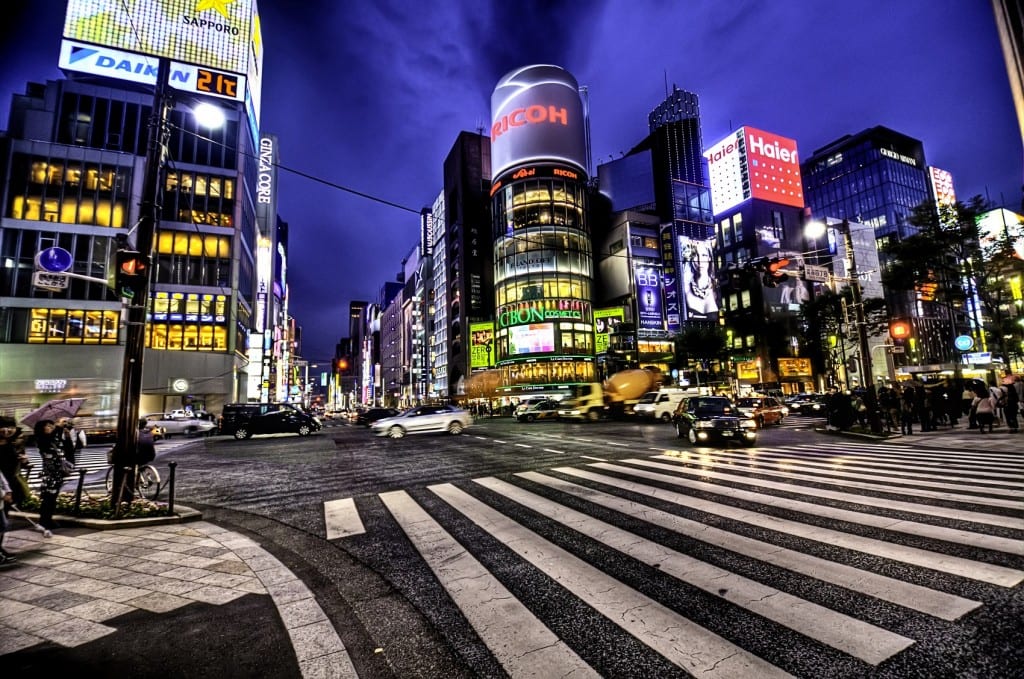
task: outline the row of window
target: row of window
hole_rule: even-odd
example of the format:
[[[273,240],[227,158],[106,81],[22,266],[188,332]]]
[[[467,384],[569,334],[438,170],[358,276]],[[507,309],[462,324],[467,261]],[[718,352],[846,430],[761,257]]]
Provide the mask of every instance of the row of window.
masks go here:
[[[586,230],[587,226],[584,216],[586,209],[585,187],[574,182],[550,179],[520,182],[507,186],[495,194],[492,204],[492,218],[493,232],[496,238],[509,233],[514,230],[531,226],[548,224],[571,227]]]
[[[45,158],[18,153],[13,155],[10,185],[10,198],[6,214],[9,218],[58,223],[79,224],[115,227],[123,227],[127,219],[131,172],[130,168],[58,158]]]
[[[29,321],[26,339],[27,343],[68,344],[117,344],[120,315],[118,311],[110,310],[54,309],[36,308],[28,310]]]
[[[548,298],[587,300],[591,300],[591,284],[589,279],[580,277],[570,277],[566,275],[542,274],[527,275],[500,285],[495,286],[496,305],[502,306],[510,303]]]
[[[566,361],[539,362],[526,364],[514,364],[500,368],[503,374],[503,384],[526,385],[587,383],[596,381],[595,374],[595,367],[592,361]]]
[[[226,326],[194,323],[171,323],[151,322],[146,327],[146,347],[163,350],[205,351],[226,352],[228,345],[228,330]]]
[[[231,178],[201,173],[178,171],[169,171],[166,175],[163,196],[163,209],[167,219],[175,219],[180,222],[229,227],[234,226],[235,181]]]

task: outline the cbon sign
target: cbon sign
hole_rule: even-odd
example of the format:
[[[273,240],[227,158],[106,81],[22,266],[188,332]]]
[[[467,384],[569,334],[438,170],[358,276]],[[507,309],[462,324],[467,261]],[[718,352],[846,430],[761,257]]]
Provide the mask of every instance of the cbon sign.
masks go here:
[[[713,207],[716,215],[750,198],[754,198],[802,208],[804,204],[797,146],[795,140],[747,126],[746,125],[709,148],[704,154],[708,162]]]
[[[491,158],[492,176],[496,177],[506,170],[520,165],[549,160],[572,165],[585,172],[586,164],[585,123],[578,85],[574,77],[562,68],[551,65],[532,65],[513,70],[500,79],[491,96]]]

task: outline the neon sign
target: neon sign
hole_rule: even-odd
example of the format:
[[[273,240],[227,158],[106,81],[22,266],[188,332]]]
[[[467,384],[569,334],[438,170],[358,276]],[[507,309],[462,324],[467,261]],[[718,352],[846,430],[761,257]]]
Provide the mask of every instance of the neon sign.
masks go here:
[[[512,326],[562,319],[583,321],[588,319],[590,315],[590,303],[581,300],[565,299],[525,301],[498,307],[498,328],[506,328]]]

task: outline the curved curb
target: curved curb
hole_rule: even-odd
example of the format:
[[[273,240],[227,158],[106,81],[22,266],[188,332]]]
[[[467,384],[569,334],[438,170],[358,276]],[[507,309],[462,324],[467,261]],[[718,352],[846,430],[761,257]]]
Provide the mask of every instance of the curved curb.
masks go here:
[[[58,514],[53,515],[54,520],[61,525],[88,528],[95,530],[111,530],[164,525],[202,520],[202,513],[197,510],[177,504],[174,514],[170,515],[134,518],[114,519],[101,519]],[[9,516],[29,519],[34,522],[38,521],[39,513],[11,511]]]

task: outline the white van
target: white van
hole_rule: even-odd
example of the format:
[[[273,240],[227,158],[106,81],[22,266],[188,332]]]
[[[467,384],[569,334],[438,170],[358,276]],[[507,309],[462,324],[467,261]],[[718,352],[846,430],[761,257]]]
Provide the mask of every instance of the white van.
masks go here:
[[[659,420],[665,422],[671,422],[675,410],[680,401],[688,395],[688,390],[676,388],[666,388],[658,391],[645,393],[634,407],[633,411],[635,415],[641,418]],[[694,395],[697,390],[691,390]]]

